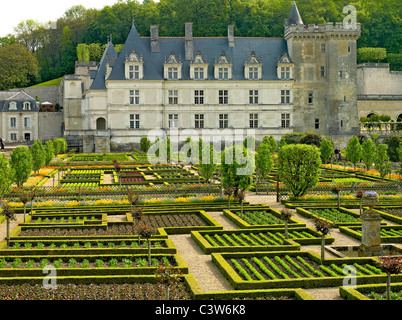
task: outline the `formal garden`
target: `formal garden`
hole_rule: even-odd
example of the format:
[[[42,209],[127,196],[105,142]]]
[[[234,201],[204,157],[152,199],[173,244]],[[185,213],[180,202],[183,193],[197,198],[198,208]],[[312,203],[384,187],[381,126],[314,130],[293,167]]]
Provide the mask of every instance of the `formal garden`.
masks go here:
[[[188,300],[307,300],[320,299],[320,290],[329,290],[337,300],[402,300],[402,181],[399,169],[392,168],[385,145],[351,139],[341,161],[329,140],[320,141],[319,147],[312,143],[290,143],[283,140],[278,144],[272,137],[266,137],[253,152],[246,142],[239,146],[246,163],[225,161],[236,153],[218,152],[203,142],[196,144],[200,149],[212,151],[207,161],[202,156],[185,164],[181,159],[188,159],[191,153],[174,155],[165,163],[152,164],[145,151],[101,154],[80,154],[68,149],[65,139],[43,142],[37,140],[31,147],[19,146],[8,156],[0,155],[0,194],[2,198],[0,222],[0,299],[67,300],[159,300],[173,299]],[[252,170],[240,175],[235,171],[243,168],[252,163]]]

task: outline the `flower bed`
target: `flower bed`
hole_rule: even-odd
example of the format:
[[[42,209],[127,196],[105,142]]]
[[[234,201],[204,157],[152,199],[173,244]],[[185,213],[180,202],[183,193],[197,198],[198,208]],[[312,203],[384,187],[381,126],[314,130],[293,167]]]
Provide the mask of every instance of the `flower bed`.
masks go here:
[[[317,207],[301,208],[297,207],[296,209],[299,214],[310,219],[314,219],[316,218],[323,219],[329,221],[333,225],[337,227],[339,226],[356,225],[361,225],[360,215],[352,211],[342,207],[338,208],[330,207]]]
[[[402,226],[398,226],[394,225],[390,226],[386,226],[382,225],[381,228],[381,243],[402,243]],[[347,226],[343,227],[338,227],[341,232],[346,234],[356,239],[361,240],[362,238],[362,234],[361,227],[355,226]]]

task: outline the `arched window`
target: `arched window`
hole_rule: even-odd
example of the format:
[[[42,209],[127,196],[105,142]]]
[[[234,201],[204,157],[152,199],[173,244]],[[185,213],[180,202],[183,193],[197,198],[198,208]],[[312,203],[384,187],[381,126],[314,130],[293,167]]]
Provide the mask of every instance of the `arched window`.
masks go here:
[[[23,110],[31,110],[31,106],[30,102],[24,102],[23,106]]]
[[[9,110],[17,110],[17,105],[15,101],[11,101],[13,102],[10,102],[9,106]]]
[[[106,130],[106,120],[103,118],[101,117],[96,120],[96,130]]]

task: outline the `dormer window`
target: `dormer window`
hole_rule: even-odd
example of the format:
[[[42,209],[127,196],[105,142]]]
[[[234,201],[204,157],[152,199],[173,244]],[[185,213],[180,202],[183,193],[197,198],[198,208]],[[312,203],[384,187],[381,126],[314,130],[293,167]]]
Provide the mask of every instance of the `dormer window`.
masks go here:
[[[294,64],[291,61],[287,53],[284,53],[280,59],[279,59],[277,67],[277,75],[280,80],[288,80],[293,79],[293,68]]]
[[[15,101],[11,101],[13,102],[10,102],[9,106],[9,110],[17,110],[17,105]]]
[[[214,75],[215,79],[220,80],[228,80],[232,79],[232,64],[228,59],[226,56],[225,52],[223,51],[219,59],[215,61],[214,70]]]
[[[31,110],[31,106],[30,102],[24,102],[23,106],[23,110]]]
[[[167,60],[165,60],[164,65],[164,78],[168,80],[178,80],[182,78],[182,67],[181,58],[177,59],[175,54],[176,53],[172,52]]]
[[[190,78],[194,80],[204,80],[208,78],[207,72],[208,70],[208,66],[207,59],[202,57],[201,53],[197,52],[195,57],[190,64]]]
[[[262,79],[262,64],[261,59],[258,59],[254,51],[252,51],[250,57],[245,61],[244,68],[244,73],[245,79],[250,80],[257,80]]]
[[[143,57],[138,55],[134,49],[130,54],[130,55],[126,56],[125,65],[125,76],[127,80],[141,80],[143,77]]]

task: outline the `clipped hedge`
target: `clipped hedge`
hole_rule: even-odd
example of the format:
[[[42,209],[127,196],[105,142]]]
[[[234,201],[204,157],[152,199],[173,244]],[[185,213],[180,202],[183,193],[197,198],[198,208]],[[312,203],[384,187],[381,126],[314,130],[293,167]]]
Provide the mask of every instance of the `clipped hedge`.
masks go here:
[[[386,283],[380,284],[373,284],[359,285],[354,288],[347,287],[341,286],[339,290],[341,297],[346,300],[372,300],[366,295],[372,292],[383,294],[386,292]],[[391,274],[391,290],[396,291],[402,291],[402,282],[393,283],[392,279],[395,277]]]

